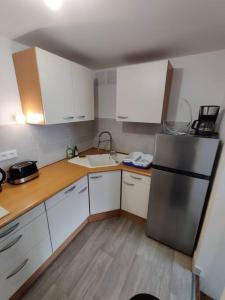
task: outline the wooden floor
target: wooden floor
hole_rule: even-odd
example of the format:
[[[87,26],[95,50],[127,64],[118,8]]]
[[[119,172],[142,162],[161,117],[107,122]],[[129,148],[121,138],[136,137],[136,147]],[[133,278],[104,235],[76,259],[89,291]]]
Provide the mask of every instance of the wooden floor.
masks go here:
[[[125,218],[114,218],[89,224],[87,226],[29,290],[23,299],[30,300],[60,300],[128,300],[137,293],[149,293],[157,297],[161,300],[191,300],[192,288],[191,259],[188,257],[146,237],[143,225],[137,224]]]

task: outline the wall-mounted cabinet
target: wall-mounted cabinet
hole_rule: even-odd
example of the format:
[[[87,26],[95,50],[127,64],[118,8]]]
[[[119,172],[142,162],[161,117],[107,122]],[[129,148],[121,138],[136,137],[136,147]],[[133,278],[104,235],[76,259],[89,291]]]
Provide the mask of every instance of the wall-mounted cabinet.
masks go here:
[[[172,75],[172,67],[168,59],[163,61],[159,61],[126,66],[117,68],[117,85],[116,108],[116,119],[119,121],[148,123],[161,123],[166,118]]]
[[[28,123],[39,124],[54,124],[92,120],[94,119],[94,92],[93,75],[92,71],[80,65],[58,56],[38,48],[31,48],[14,54],[13,57],[17,80],[21,99],[22,107]]]

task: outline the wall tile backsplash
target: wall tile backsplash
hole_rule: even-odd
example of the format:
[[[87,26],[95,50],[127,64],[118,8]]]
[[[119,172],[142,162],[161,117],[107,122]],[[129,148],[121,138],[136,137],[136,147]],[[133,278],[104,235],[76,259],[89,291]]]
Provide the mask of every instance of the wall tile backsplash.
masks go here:
[[[141,151],[145,153],[154,153],[154,148],[155,134],[161,131],[161,125],[155,124],[133,123],[119,122],[114,119],[106,119],[101,118],[96,120],[97,132],[95,142],[97,145],[97,137],[99,132],[106,130],[111,132],[112,134],[114,147],[116,151],[127,153],[134,151]]]
[[[0,126],[0,152],[16,149],[18,153],[18,157],[14,159],[0,162],[0,167],[7,169],[8,166],[18,161],[27,160],[38,160],[38,167],[44,166],[65,158],[65,151],[68,144],[72,146],[77,145],[79,150],[84,150],[92,146],[94,138],[96,134],[96,121],[91,121],[89,122],[85,122],[44,126],[32,125],[10,125]]]

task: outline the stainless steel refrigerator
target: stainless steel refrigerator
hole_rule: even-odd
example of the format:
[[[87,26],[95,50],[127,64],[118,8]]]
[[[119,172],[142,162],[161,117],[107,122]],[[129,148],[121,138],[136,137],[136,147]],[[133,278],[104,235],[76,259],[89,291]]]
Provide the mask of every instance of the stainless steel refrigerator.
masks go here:
[[[186,135],[179,136],[164,134],[158,134],[156,137],[154,158],[153,161],[153,174],[151,182],[149,205],[148,209],[147,230],[148,236],[161,242],[188,255],[192,255],[194,248],[203,209],[208,193],[219,145],[219,139],[215,138],[209,138]]]

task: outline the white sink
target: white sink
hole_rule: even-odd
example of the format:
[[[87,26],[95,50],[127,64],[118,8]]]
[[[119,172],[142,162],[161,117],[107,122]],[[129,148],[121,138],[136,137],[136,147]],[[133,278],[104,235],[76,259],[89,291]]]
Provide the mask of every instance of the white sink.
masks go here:
[[[68,160],[68,162],[76,164],[90,168],[100,167],[109,166],[114,166],[119,165],[122,161],[127,155],[126,154],[116,153],[116,154],[112,156],[108,154],[86,155],[88,156],[82,157],[76,157],[72,159]]]

